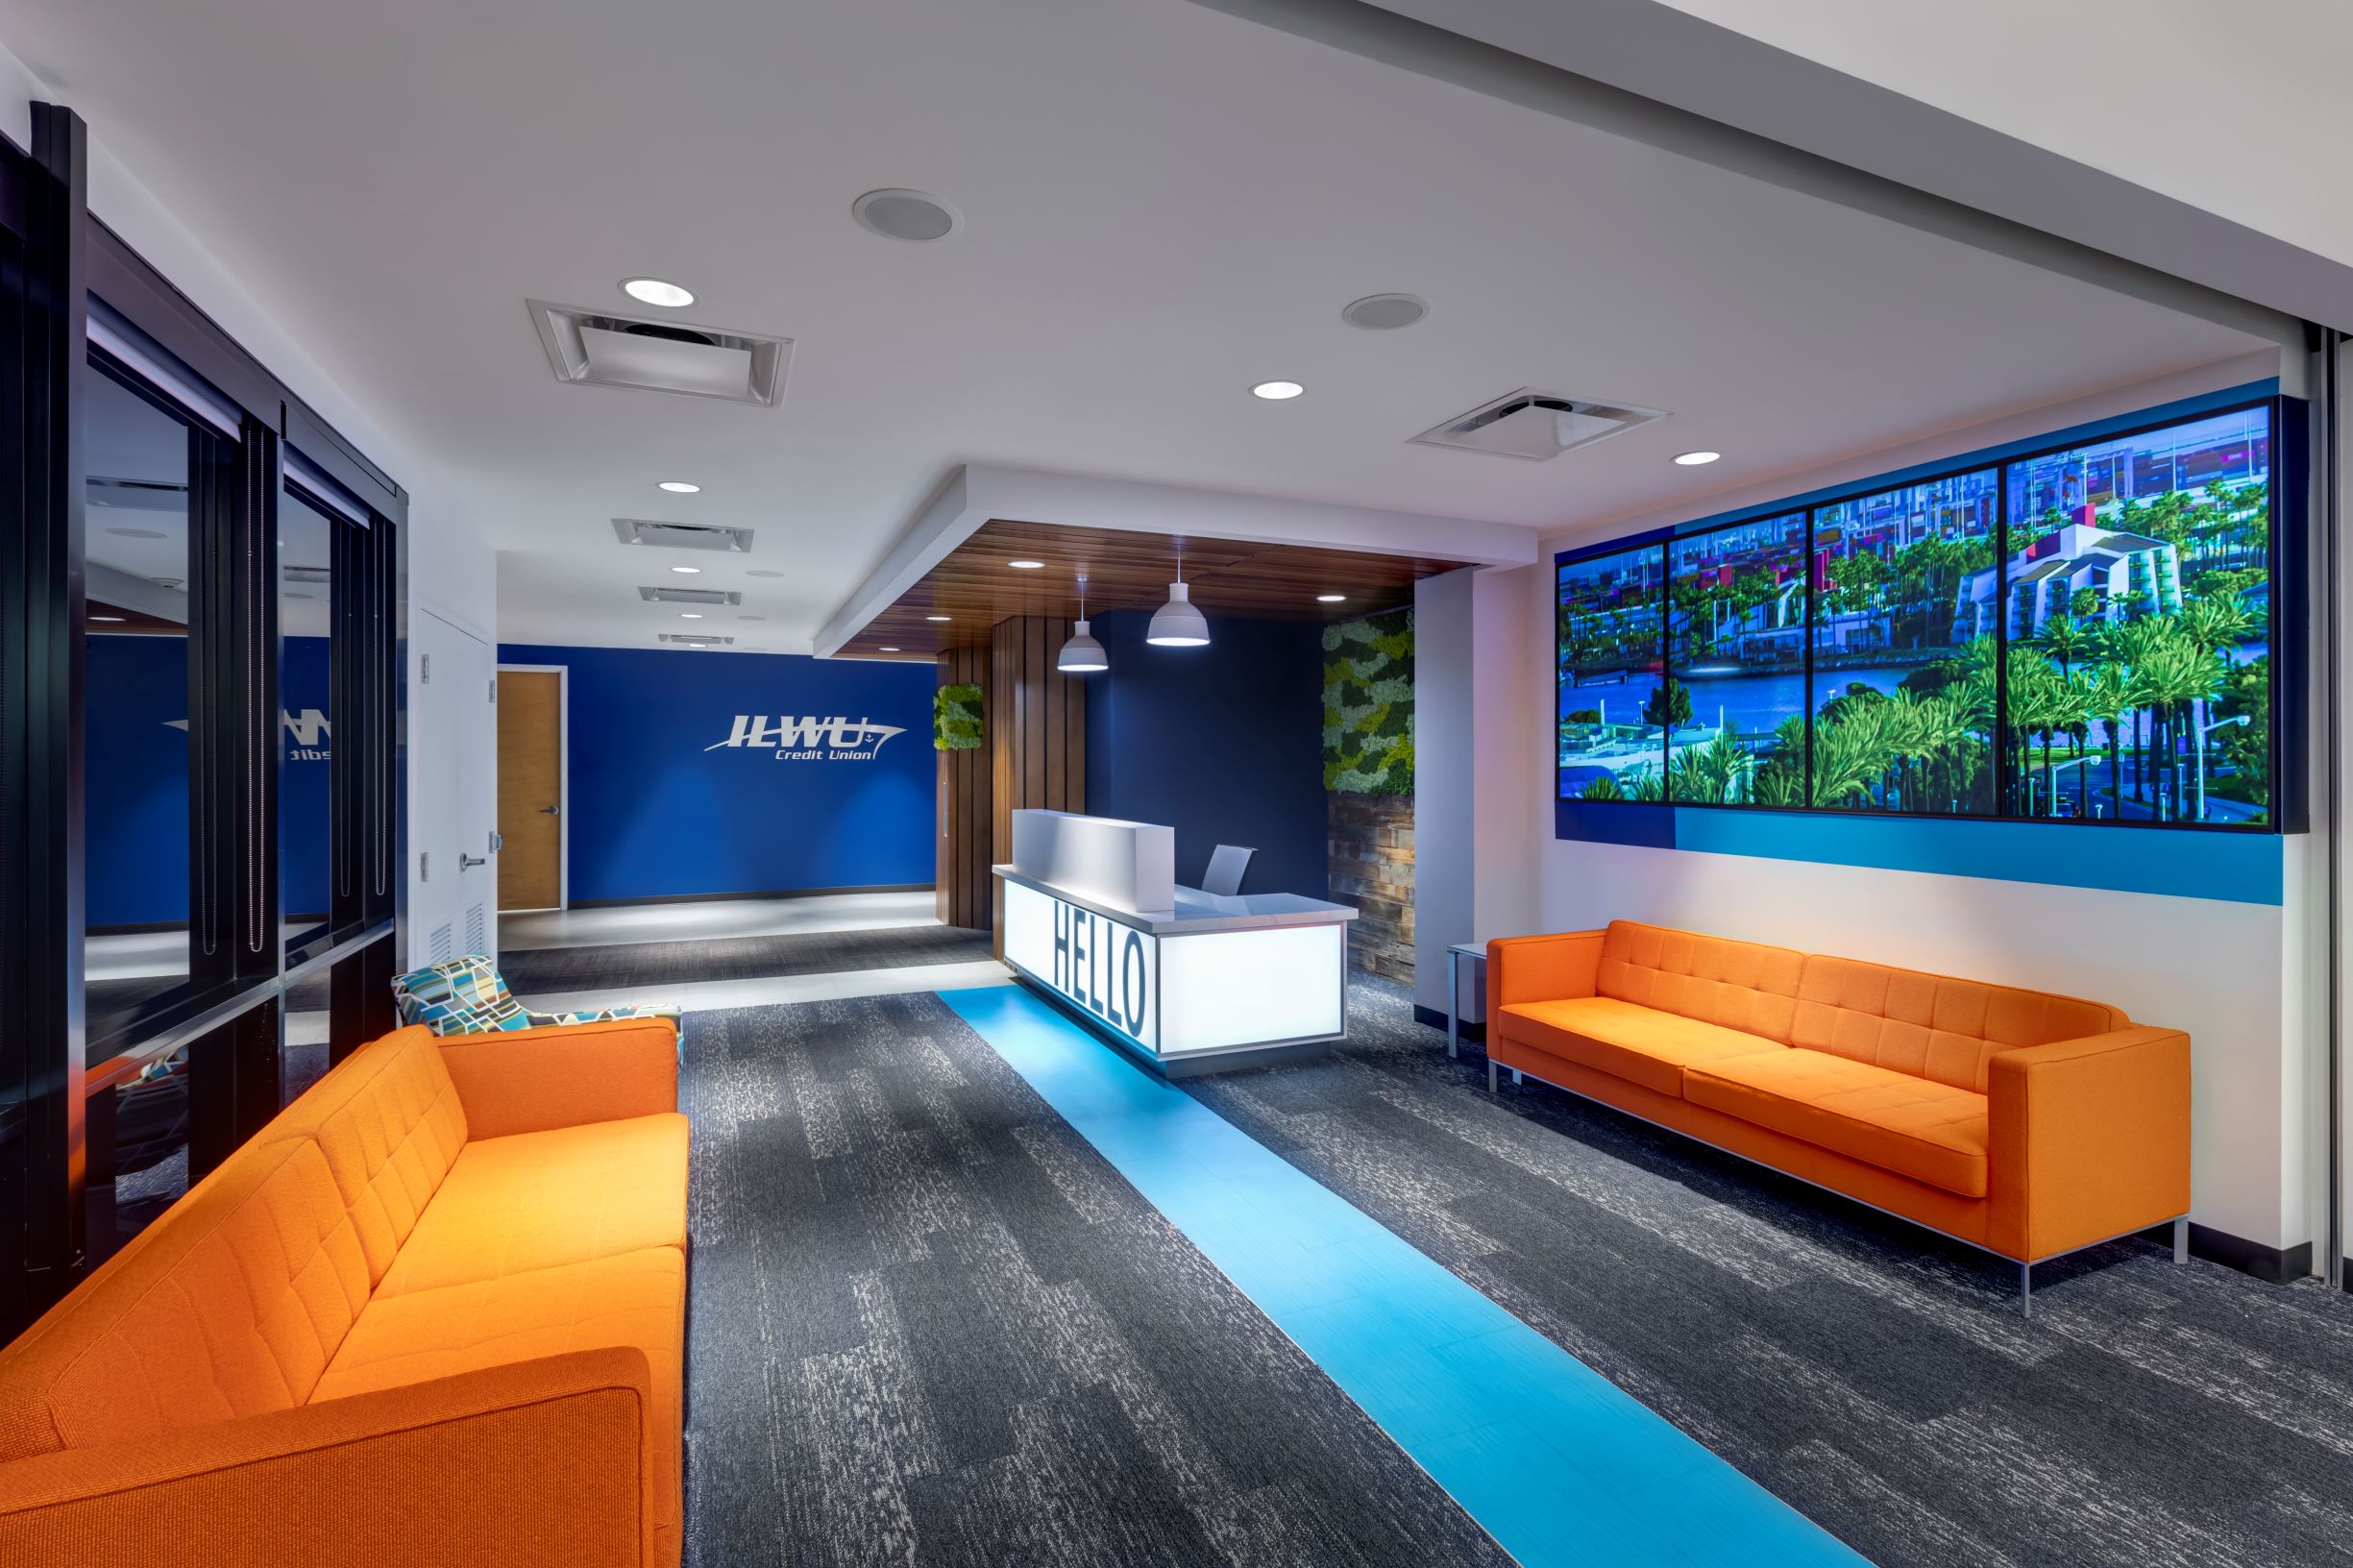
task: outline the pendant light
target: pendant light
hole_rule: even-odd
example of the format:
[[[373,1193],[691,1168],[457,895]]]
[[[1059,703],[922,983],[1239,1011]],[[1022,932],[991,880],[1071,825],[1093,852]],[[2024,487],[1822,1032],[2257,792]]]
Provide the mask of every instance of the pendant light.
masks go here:
[[[1169,600],[1155,613],[1149,626],[1146,641],[1154,646],[1174,647],[1207,646],[1211,640],[1207,621],[1189,600],[1189,589],[1182,576],[1182,553],[1180,546],[1177,555],[1177,580],[1171,584]]]
[[[1108,659],[1102,645],[1090,634],[1090,624],[1086,616],[1085,600],[1088,577],[1081,573],[1077,579],[1080,600],[1080,615],[1075,624],[1075,632],[1061,649],[1057,661],[1057,670],[1065,674],[1078,674],[1101,672],[1108,669]]]

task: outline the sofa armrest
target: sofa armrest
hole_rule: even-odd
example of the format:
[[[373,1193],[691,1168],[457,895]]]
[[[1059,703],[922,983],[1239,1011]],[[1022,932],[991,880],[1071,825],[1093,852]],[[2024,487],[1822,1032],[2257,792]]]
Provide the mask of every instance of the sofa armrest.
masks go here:
[[[638,1018],[440,1038],[442,1056],[465,1111],[470,1138],[488,1138],[674,1112],[677,1109],[677,1029],[673,1019]]]
[[[1594,996],[1605,931],[1596,930],[1490,940],[1487,948],[1486,998],[1489,1011],[1515,1003]]]
[[[1991,1059],[1989,1091],[1989,1243],[1995,1250],[2027,1262],[2187,1214],[2191,1204],[2191,1041],[2184,1032],[2160,1027],[2135,1026],[2080,1039],[1998,1052]]]
[[[257,1564],[368,1563],[371,1568],[434,1568],[462,1561],[516,1568],[638,1568],[650,1559],[655,1482],[644,1432],[653,1393],[646,1356],[633,1348],[577,1352],[223,1423],[133,1443],[52,1453],[0,1466],[0,1563],[75,1563],[80,1568],[251,1568]]]

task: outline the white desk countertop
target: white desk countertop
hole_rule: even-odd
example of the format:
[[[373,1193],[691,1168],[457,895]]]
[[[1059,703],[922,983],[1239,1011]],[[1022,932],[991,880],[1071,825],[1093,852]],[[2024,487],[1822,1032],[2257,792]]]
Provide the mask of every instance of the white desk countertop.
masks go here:
[[[1178,936],[1203,932],[1345,922],[1359,918],[1356,908],[1284,892],[1222,896],[1181,886],[1175,887],[1173,909],[1140,913],[1120,910],[1075,892],[1028,875],[1006,864],[993,867],[995,875],[1091,912],[1099,917],[1159,936]]]

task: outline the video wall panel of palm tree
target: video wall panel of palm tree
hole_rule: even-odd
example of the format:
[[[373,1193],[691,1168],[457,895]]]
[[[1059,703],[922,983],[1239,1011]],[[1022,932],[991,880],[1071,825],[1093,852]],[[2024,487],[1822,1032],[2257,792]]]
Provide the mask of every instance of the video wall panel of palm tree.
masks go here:
[[[2266,406],[2224,412],[2021,460],[2009,466],[2009,556],[2002,574],[1979,573],[1967,592],[1977,616],[2003,619],[2009,642],[2005,743],[2011,751],[2012,815],[2254,826],[2271,821],[2270,420]]]
[[[1680,802],[1797,807],[1804,805],[1807,513],[1799,511],[1677,538],[1668,547],[1668,678],[1663,719],[1667,726],[1669,799]]]
[[[1996,563],[1999,471],[1988,468],[1884,491],[1816,509],[1813,515],[1814,613],[1812,802],[1819,808],[1960,815],[1989,814],[1996,808],[1995,725],[1997,644],[1994,628],[1969,613],[1962,584]]]
[[[1660,800],[1663,793],[1668,696],[1664,676],[1664,546],[1650,544],[1561,564],[1557,581],[1558,702],[1556,731],[1558,792],[1561,798]]]

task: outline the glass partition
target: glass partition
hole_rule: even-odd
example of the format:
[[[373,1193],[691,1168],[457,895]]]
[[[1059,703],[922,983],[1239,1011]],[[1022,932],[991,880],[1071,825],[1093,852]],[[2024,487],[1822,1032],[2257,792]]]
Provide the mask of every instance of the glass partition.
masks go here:
[[[282,713],[280,849],[282,925],[289,966],[299,961],[330,935],[331,909],[331,691],[335,531],[344,525],[311,501],[299,487],[282,490],[279,508],[280,701]]]
[[[191,482],[204,447],[219,439],[173,410],[167,401],[93,360],[86,400],[86,535],[85,641],[85,972],[87,1029],[93,1058],[145,1009],[184,992],[190,975],[191,804]]]

